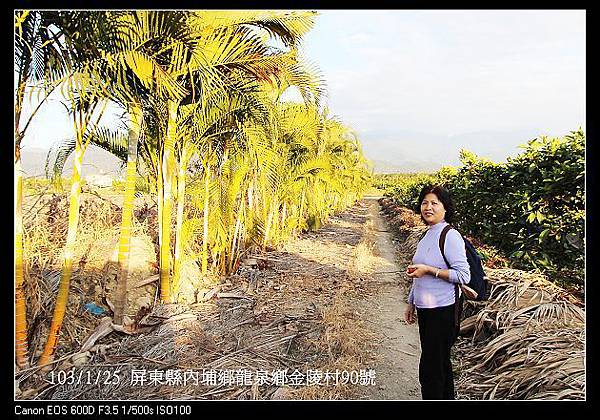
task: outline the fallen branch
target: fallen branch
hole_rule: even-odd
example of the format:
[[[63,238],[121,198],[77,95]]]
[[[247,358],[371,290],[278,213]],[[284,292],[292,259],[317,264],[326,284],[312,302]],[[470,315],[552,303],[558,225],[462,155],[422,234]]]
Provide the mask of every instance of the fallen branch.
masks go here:
[[[188,313],[177,315],[176,315],[169,318],[163,321],[163,323],[168,323],[173,322],[190,319],[198,319],[197,315]]]
[[[226,292],[220,292],[222,293],[217,293],[217,297],[220,298],[224,298],[241,299],[254,300],[253,298],[249,296]]]
[[[82,346],[79,352],[82,353],[87,351],[91,349],[98,340],[110,334],[114,330],[111,317],[104,317],[98,326],[90,336],[86,340]]]
[[[269,261],[284,262],[287,260],[283,260],[269,256],[270,257],[264,257],[253,255],[252,255],[247,258],[259,259]]]
[[[212,289],[201,297],[200,300],[201,303],[205,302],[211,299],[221,288],[221,286],[218,286]]]
[[[154,282],[158,280],[159,278],[159,274],[156,274],[140,281],[140,282],[133,286],[132,288],[138,288]]]
[[[268,344],[274,344],[279,342],[283,342],[287,340],[290,340],[298,336],[300,334],[295,334],[287,336],[275,339],[271,338],[266,340],[261,343],[257,344],[252,344],[241,349],[234,351],[223,356],[211,362],[206,365],[208,367],[214,367],[217,363],[222,361],[237,354],[241,353],[250,349],[257,349],[264,346]]]
[[[416,357],[417,357],[417,355],[413,353],[400,349],[397,349],[398,351],[411,356]]]

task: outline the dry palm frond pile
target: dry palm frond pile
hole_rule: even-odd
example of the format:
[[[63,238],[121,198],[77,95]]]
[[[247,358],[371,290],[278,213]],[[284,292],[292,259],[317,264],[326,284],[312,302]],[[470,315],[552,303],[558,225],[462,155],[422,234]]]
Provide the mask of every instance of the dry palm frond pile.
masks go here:
[[[461,325],[461,335],[455,347],[454,364],[458,371],[456,386],[459,399],[585,399],[585,314],[581,300],[555,284],[539,273],[507,268],[497,269],[486,267],[486,273],[491,287],[488,302],[465,302]],[[391,199],[381,199],[380,203],[392,225],[398,217],[404,220],[395,224],[404,240],[403,251],[407,257],[412,256],[425,228],[414,222],[415,214],[404,207],[399,212]]]
[[[393,199],[384,197],[379,200],[379,204],[380,204],[384,213],[387,217],[390,224],[399,229],[402,234],[403,230],[419,227],[418,228],[424,227],[423,223],[419,216],[413,211],[403,206],[398,205]]]
[[[460,373],[457,382],[457,391],[462,398],[479,399],[585,399],[585,336],[584,332],[585,318],[584,310],[575,302],[567,300],[562,290],[538,274],[509,269],[486,269],[491,284],[490,299],[484,303],[467,302],[461,324],[461,336],[456,347],[456,362]]]

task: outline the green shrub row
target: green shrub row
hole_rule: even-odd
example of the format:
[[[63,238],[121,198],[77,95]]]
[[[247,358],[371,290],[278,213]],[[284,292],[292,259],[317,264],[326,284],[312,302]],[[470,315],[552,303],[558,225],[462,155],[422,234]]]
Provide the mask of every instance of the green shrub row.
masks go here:
[[[585,133],[580,129],[560,138],[541,137],[532,140],[522,147],[525,151],[503,163],[495,163],[465,150],[460,151],[460,167],[445,167],[433,174],[412,175],[401,180],[397,185],[387,185],[386,193],[401,204],[414,209],[421,189],[425,184],[438,183],[448,188],[456,204],[457,218],[456,226],[463,232],[497,248],[513,260],[518,268],[538,268],[546,272],[572,276],[573,283],[583,282],[585,215]]]
[[[393,197],[399,202],[404,204],[410,202],[414,197],[418,197],[420,189],[415,193],[414,189],[421,185],[425,185],[436,181],[435,176],[431,174],[415,173],[406,173],[402,174],[390,174],[376,175],[375,178],[374,185],[378,188],[384,190],[384,196]]]

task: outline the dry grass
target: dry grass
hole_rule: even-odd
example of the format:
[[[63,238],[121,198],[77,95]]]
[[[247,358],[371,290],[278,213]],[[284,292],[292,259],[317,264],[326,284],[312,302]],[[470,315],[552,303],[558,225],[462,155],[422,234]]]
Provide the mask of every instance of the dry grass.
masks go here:
[[[218,286],[218,291],[232,297],[214,298],[204,303],[157,305],[137,322],[138,327],[148,329],[142,334],[129,336],[114,332],[99,340],[95,346],[76,360],[69,358],[55,365],[55,371],[73,369],[94,374],[101,371],[120,369],[121,383],[105,387],[94,385],[81,387],[65,385],[48,387],[41,373],[33,372],[19,377],[22,388],[29,397],[65,399],[343,399],[351,395],[356,385],[279,387],[273,384],[254,386],[161,385],[151,386],[130,385],[128,381],[132,369],[176,369],[200,372],[204,369],[257,371],[322,369],[358,370],[366,360],[366,343],[374,340],[352,309],[352,299],[364,292],[361,279],[367,267],[352,261],[358,256],[368,258],[370,250],[357,226],[361,222],[361,209],[359,205],[354,212],[337,216],[320,232],[307,234],[288,249],[257,256],[263,263],[260,269],[245,269],[222,280]],[[76,290],[70,297],[73,301],[65,320],[60,355],[76,350],[100,321],[86,312],[76,313],[81,306],[79,294]],[[107,246],[104,255],[88,252],[86,278],[95,261],[110,260],[111,250]],[[98,243],[103,239],[86,230],[80,237]],[[81,279],[73,278],[74,291],[78,286],[85,293]],[[94,226],[100,232],[110,232],[111,226]],[[82,228],[92,221],[80,220]],[[45,321],[49,321],[50,312],[44,312]],[[58,259],[53,269],[60,270],[60,263]],[[100,287],[104,289],[107,282],[105,277]],[[97,212],[110,210],[96,207]],[[53,295],[47,294],[50,303]]]
[[[366,240],[362,240],[353,250],[352,256],[348,265],[348,274],[354,278],[362,278],[372,273],[379,262],[379,258],[374,255],[374,242]]]
[[[347,287],[341,290],[336,297],[333,304],[323,312],[323,321],[325,328],[324,335],[318,340],[317,347],[321,353],[329,356],[316,368],[322,371],[328,371],[333,372],[337,371],[356,372],[372,364],[374,361],[369,352],[373,346],[369,343],[374,343],[376,336],[365,324],[353,309],[353,301],[358,298],[354,289]],[[290,395],[291,399],[310,400],[338,400],[351,399],[356,396],[356,385],[348,384],[308,386],[293,390]]]
[[[74,254],[74,270],[70,286],[71,292],[61,335],[57,357],[75,350],[81,345],[81,341],[98,325],[99,319],[83,310],[83,305],[91,301],[103,307],[103,298],[110,297],[115,287],[117,242],[119,234],[121,211],[113,197],[99,196],[97,191],[85,187],[81,197],[80,216]],[[29,190],[24,205],[24,257],[29,333],[30,354],[33,362],[43,349],[58,289],[63,261],[63,253],[68,227],[68,192],[49,194],[47,189]],[[131,278],[144,277],[151,272],[150,262],[155,259],[154,247],[146,225],[134,219],[132,234],[132,270],[137,272]]]

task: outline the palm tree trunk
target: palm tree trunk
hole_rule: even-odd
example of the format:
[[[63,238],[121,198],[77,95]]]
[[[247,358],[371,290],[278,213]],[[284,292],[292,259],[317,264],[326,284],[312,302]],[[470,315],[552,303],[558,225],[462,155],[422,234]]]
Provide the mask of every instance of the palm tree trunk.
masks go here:
[[[170,302],[170,247],[171,225],[172,196],[173,176],[173,169],[175,157],[174,150],[176,135],[176,123],[178,103],[174,101],[169,101],[168,124],[166,139],[164,146],[163,165],[163,177],[162,181],[164,202],[162,212],[162,224],[161,229],[162,235],[160,247],[160,270],[161,300],[164,304]]]
[[[176,300],[179,292],[180,278],[181,260],[183,256],[182,230],[184,213],[185,187],[185,178],[187,166],[186,157],[183,152],[178,170],[177,181],[177,209],[175,241],[174,272],[172,286],[172,295]]]
[[[254,205],[254,199],[253,201],[254,193],[254,182],[251,182],[248,188],[248,207],[251,212],[253,211]]]
[[[129,132],[128,151],[124,202],[123,206],[118,258],[119,266],[115,299],[114,323],[118,325],[122,325],[127,305],[127,299],[129,268],[130,246],[135,189],[137,154],[137,147],[142,119],[141,108],[137,107],[131,111],[132,128]]]
[[[15,132],[16,146],[20,152],[20,142],[22,138],[22,133],[19,132],[21,115],[22,111],[22,106],[25,93],[26,85],[26,81],[24,76],[22,72],[19,72],[19,76],[18,80],[16,96],[15,101]],[[27,60],[27,64],[25,64],[25,68],[29,68],[29,60]],[[20,161],[20,155],[19,158]]]
[[[157,166],[157,195],[158,213],[157,218],[158,226],[158,237],[159,253],[162,248],[162,238],[163,232],[162,228],[163,220],[163,208],[164,204],[163,183],[162,158],[162,153],[159,153],[159,162],[160,162]],[[157,259],[160,260],[160,254]]]
[[[24,288],[23,251],[23,233],[22,210],[22,202],[23,174],[21,166],[20,151],[17,145],[15,150],[16,160],[14,169],[16,186],[15,191],[16,195],[15,200],[16,204],[15,215],[15,346],[16,362],[19,367],[24,368],[28,367],[28,350],[27,333],[26,302]]]
[[[56,302],[47,342],[37,365],[43,365],[51,361],[57,344],[68,301],[69,289],[72,272],[73,258],[74,248],[79,217],[80,200],[81,190],[81,170],[84,151],[82,145],[81,133],[76,144],[75,155],[73,164],[72,183],[70,195],[69,221],[67,238],[65,246],[63,268]]]
[[[301,194],[301,200],[299,210],[299,219],[298,223],[300,224],[301,223],[303,227],[304,225],[304,220],[305,222],[304,215],[304,210],[305,198],[305,194],[304,189]]]
[[[242,212],[243,214],[244,197],[242,196],[240,200],[240,205],[236,217],[236,221],[230,255],[229,268],[228,270],[230,273],[233,269],[234,264],[236,260],[236,246],[238,242],[239,238],[238,239],[241,226]]]
[[[24,368],[28,366],[28,350],[27,333],[26,302],[24,290],[23,251],[23,221],[22,217],[23,179],[23,173],[21,163],[20,143],[22,139],[22,135],[19,131],[20,118],[22,109],[22,104],[25,91],[25,82],[21,71],[19,77],[18,86],[15,103],[15,164],[14,168],[15,174],[15,206],[15,306],[15,350],[16,362],[19,367]]]
[[[266,250],[266,246],[268,242],[270,230],[274,212],[274,198],[269,208],[269,211],[266,223],[263,245],[263,251],[265,251]]]
[[[254,198],[253,200],[254,192],[254,182],[250,180],[250,185],[248,186],[247,193],[247,204],[245,218],[246,218],[245,227],[246,231],[252,230],[254,226]]]
[[[272,225],[271,232],[272,232],[271,237],[272,238],[271,243],[274,245],[279,242],[280,234],[280,216],[279,207],[281,206],[277,202],[273,207],[272,211],[273,213],[271,220]]]
[[[284,202],[283,208],[282,211],[281,221],[280,223],[282,235],[283,234],[287,236],[288,228],[288,226],[286,222],[287,212],[287,202]]]
[[[168,173],[170,164],[167,161],[167,156],[163,157],[162,178],[162,210],[160,232],[160,240],[159,271],[161,294],[161,302],[165,303],[169,302],[170,296],[170,253],[171,215],[171,181]]]
[[[208,229],[209,205],[209,195],[210,169],[210,165],[207,161],[205,169],[205,190],[203,220],[203,242],[202,265],[202,273],[203,277],[206,276],[208,268],[208,247],[209,233]]]

